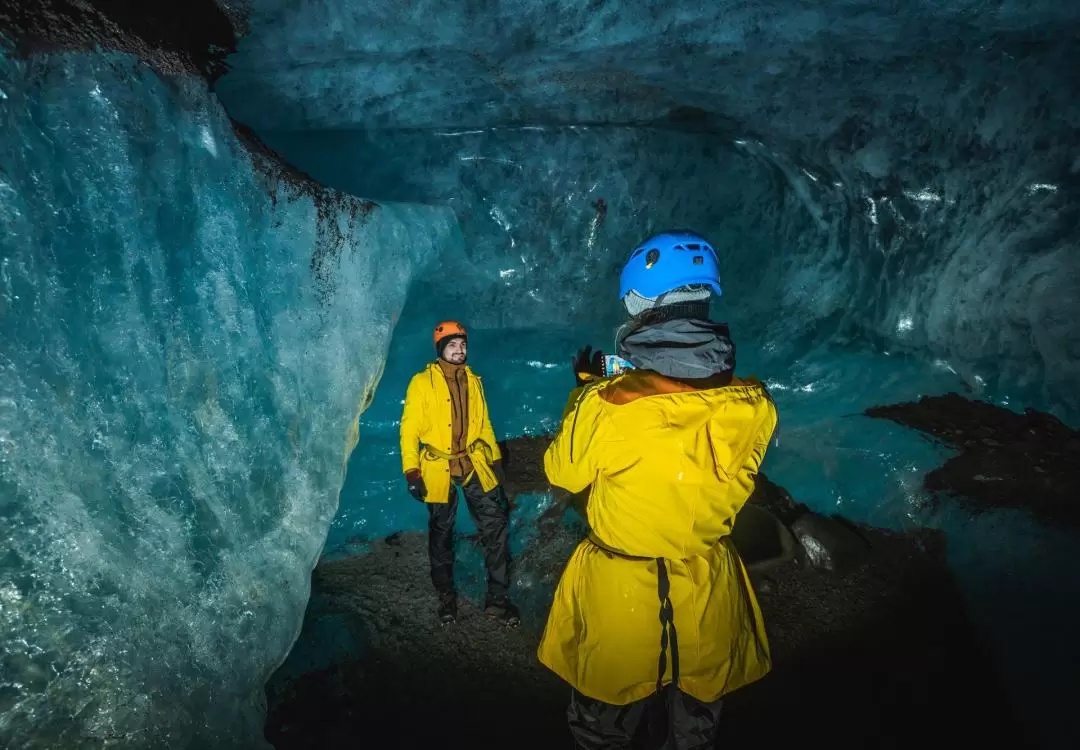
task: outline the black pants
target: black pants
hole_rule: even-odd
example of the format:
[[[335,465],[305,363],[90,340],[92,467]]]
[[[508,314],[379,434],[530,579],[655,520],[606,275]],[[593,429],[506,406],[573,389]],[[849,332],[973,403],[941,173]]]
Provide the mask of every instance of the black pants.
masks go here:
[[[507,597],[509,589],[509,561],[508,504],[501,486],[485,493],[479,480],[475,474],[462,488],[469,510],[476,525],[483,545],[488,579],[488,598]],[[453,576],[454,554],[453,536],[457,506],[457,483],[451,483],[448,504],[428,503],[429,521],[429,554],[432,581],[438,594],[448,594],[455,591]]]
[[[567,716],[578,750],[702,750],[714,747],[723,700],[704,703],[668,685],[662,692],[627,705],[613,705],[592,699],[573,689]]]

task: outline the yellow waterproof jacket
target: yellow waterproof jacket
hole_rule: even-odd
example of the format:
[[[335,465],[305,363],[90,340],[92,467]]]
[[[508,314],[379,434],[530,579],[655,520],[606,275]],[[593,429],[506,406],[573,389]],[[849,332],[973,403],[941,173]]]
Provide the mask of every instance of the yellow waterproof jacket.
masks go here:
[[[702,701],[712,701],[766,675],[772,666],[762,615],[747,574],[729,536],[736,514],[748,499],[777,422],[776,408],[759,381],[735,379],[730,386],[699,390],[649,371],[634,370],[574,391],[556,437],[544,456],[548,482],[576,494],[591,485],[585,513],[592,533],[573,553],[558,585],[538,653],[540,661],[583,694],[620,706],[645,697],[672,681],[673,657],[678,659],[678,688]],[[670,629],[661,624],[661,604],[665,582],[679,651],[673,655]],[[668,636],[664,668],[659,667],[662,635]]]
[[[448,503],[451,485],[450,466],[452,443],[452,413],[450,390],[438,363],[432,363],[413,377],[408,385],[400,427],[400,445],[403,473],[419,468],[427,491],[426,503]],[[485,493],[499,485],[490,464],[502,458],[492,427],[481,380],[466,366],[468,385],[468,426],[466,451]]]

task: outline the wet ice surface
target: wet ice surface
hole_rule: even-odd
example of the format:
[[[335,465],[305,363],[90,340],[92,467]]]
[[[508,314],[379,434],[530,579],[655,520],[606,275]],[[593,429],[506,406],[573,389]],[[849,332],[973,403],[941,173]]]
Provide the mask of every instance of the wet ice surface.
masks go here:
[[[18,62],[0,55],[0,223],[0,677],[0,743],[6,747],[237,747],[261,742],[261,685],[285,655],[300,627],[313,567],[333,515],[359,408],[375,383],[409,276],[448,234],[448,216],[439,209],[386,205],[364,216],[353,199],[317,205],[285,182],[272,188],[236,139],[227,116],[199,80],[162,80],[128,56],[62,54]]]
[[[845,1],[810,11],[785,3],[688,7],[675,3],[389,5],[321,0],[301,4],[256,0],[250,32],[220,90],[230,111],[326,184],[367,198],[428,205],[382,205],[373,214],[269,197],[204,85],[158,78],[117,56],[39,58],[28,65],[0,60],[0,220],[0,514],[7,544],[0,562],[0,733],[7,744],[101,742],[202,747],[260,737],[258,692],[298,630],[311,568],[330,524],[354,418],[375,383],[394,332],[386,376],[364,421],[326,549],[329,557],[363,548],[363,538],[423,526],[423,509],[403,494],[395,433],[406,378],[429,357],[432,320],[460,316],[474,328],[473,362],[485,377],[499,436],[550,431],[569,388],[568,356],[583,342],[607,347],[620,314],[613,294],[618,263],[636,239],[673,223],[703,230],[721,248],[725,297],[715,314],[731,322],[741,371],[768,381],[781,409],[781,434],[765,468],[810,507],[896,528],[926,522],[949,532],[950,558],[981,629],[992,635],[1030,719],[1052,734],[1075,702],[1056,665],[1078,661],[1067,631],[1076,591],[1075,536],[1035,525],[1025,514],[927,510],[919,481],[945,454],[913,433],[859,416],[865,407],[958,389],[1005,405],[1046,408],[1076,423],[1078,400],[1076,86],[1075,8],[1069,3],[912,3],[903,8]],[[515,514],[514,549],[523,549],[545,499]],[[347,238],[312,273],[313,249],[337,228]],[[468,585],[478,587],[480,556],[462,549]]]

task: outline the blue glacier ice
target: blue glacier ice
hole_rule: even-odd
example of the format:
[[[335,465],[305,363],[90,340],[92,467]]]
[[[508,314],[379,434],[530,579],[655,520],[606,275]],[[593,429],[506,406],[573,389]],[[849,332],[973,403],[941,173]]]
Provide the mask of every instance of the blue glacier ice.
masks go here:
[[[262,168],[240,143],[226,114],[199,79],[162,79],[132,57],[115,54],[56,54],[15,61],[5,49],[0,57],[0,569],[0,745],[7,747],[243,747],[261,744],[265,681],[283,659],[298,633],[309,590],[309,577],[337,506],[346,460],[357,438],[357,416],[373,392],[410,277],[451,238],[452,218],[445,208],[367,204],[326,191],[313,197]]]
[[[774,321],[769,339],[787,338],[790,318],[800,318],[809,337],[840,327],[948,363],[977,392],[1018,398],[1074,420],[1080,412],[1080,335],[1067,305],[1080,294],[1075,239],[1080,83],[1062,72],[1080,65],[1074,38],[1080,12],[1062,3],[910,3],[902,10],[854,0],[836,0],[811,11],[786,2],[689,4],[676,2],[442,3],[432,0],[400,8],[377,2],[262,3],[217,90],[231,113],[320,180],[355,194],[384,199],[447,203],[455,208],[466,241],[468,294],[486,319],[514,315],[566,324],[581,304],[564,282],[611,277],[620,249],[651,228],[678,220],[761,247],[762,256],[733,249],[725,262],[726,284],[761,305],[751,319]],[[557,263],[557,280],[535,275]],[[607,219],[598,222],[597,199],[605,201]]]
[[[316,559],[361,552],[367,539],[424,526],[426,514],[402,490],[396,430],[407,378],[429,359],[432,321],[457,316],[471,326],[471,362],[483,376],[500,438],[553,430],[569,386],[568,357],[583,343],[608,347],[621,312],[613,291],[624,252],[647,232],[679,223],[707,233],[721,249],[723,296],[714,313],[732,324],[740,370],[767,380],[781,408],[781,436],[764,469],[813,509],[895,528],[928,523],[948,533],[951,562],[979,628],[990,637],[1026,719],[1065,747],[1080,743],[1067,721],[1077,696],[1066,665],[1080,662],[1069,606],[1080,598],[1075,534],[1037,525],[1021,512],[928,511],[920,478],[948,455],[908,430],[859,416],[865,407],[959,389],[1011,408],[1038,407],[1080,424],[1080,168],[1078,9],[1059,0],[880,3],[859,0],[686,3],[643,0],[473,1],[232,0],[250,10],[241,47],[213,93],[203,81],[157,75],[130,56],[104,52],[0,58],[0,746],[19,747],[260,747],[263,689],[298,635]],[[240,145],[229,117],[243,123],[330,191],[287,176]],[[300,671],[353,647],[331,620],[292,655]],[[513,520],[513,548],[520,551],[550,497],[531,496]],[[534,609],[551,593],[521,572],[517,589]],[[480,595],[482,562],[474,554],[462,563],[470,595]]]
[[[787,3],[574,2],[390,3],[314,0],[261,4],[218,90],[229,111],[321,182],[358,196],[452,206],[464,239],[421,271],[394,335],[382,383],[361,423],[367,437],[354,452],[325,553],[330,558],[363,550],[364,541],[403,528],[423,528],[424,514],[402,491],[395,434],[406,380],[431,355],[426,333],[433,319],[458,316],[474,327],[470,357],[486,383],[499,436],[545,432],[556,425],[568,384],[568,358],[581,343],[608,346],[621,312],[614,297],[617,269],[627,249],[648,232],[675,224],[704,230],[721,249],[725,295],[715,313],[731,323],[741,369],[769,382],[781,410],[781,438],[766,460],[765,471],[813,508],[888,527],[934,526],[948,533],[950,561],[981,632],[992,640],[1017,703],[1035,730],[1065,746],[1080,739],[1065,721],[1078,691],[1053,665],[1080,659],[1070,628],[1071,602],[1080,600],[1076,534],[1048,528],[1015,511],[972,515],[952,507],[930,511],[920,480],[950,455],[909,430],[860,416],[866,407],[957,390],[1013,409],[1040,408],[1080,425],[1080,152],[1080,83],[1065,71],[1080,69],[1076,40],[1080,11],[1065,3],[913,2],[897,6],[847,0],[807,5]],[[537,497],[513,520],[519,546],[549,498]],[[470,582],[479,581],[480,560],[469,560]],[[461,510],[461,530],[473,528]]]

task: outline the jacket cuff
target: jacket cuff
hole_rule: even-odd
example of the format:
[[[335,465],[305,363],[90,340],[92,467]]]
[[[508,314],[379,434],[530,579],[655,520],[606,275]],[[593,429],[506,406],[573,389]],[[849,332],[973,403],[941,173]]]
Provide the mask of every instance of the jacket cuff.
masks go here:
[[[421,473],[419,469],[411,469],[404,472],[405,476],[409,481],[413,481],[421,476]]]

